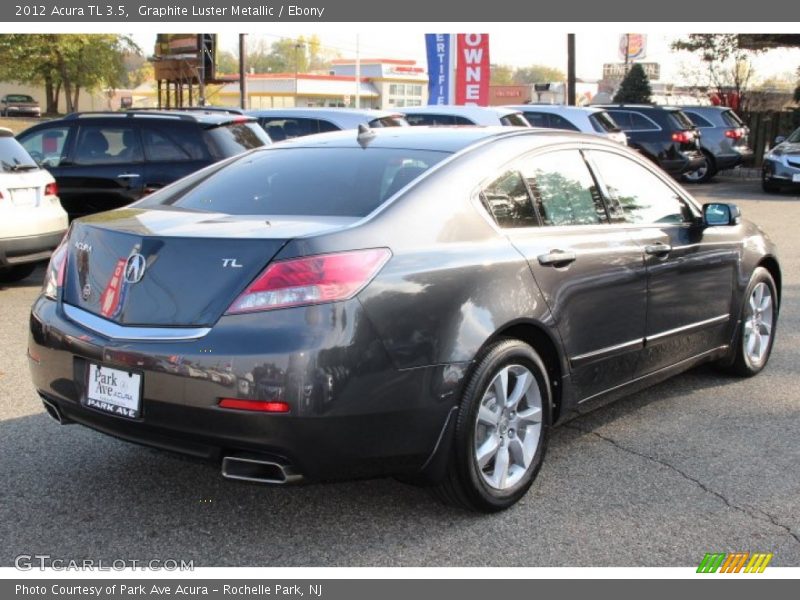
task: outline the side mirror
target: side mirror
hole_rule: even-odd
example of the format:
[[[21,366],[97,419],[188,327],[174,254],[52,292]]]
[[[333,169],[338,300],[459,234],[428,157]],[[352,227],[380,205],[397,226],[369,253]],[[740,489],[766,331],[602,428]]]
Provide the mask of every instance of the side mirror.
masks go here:
[[[708,203],[703,205],[703,223],[708,226],[729,226],[739,224],[741,220],[741,214],[739,209],[734,203]]]
[[[786,137],[784,136],[777,136],[774,140],[774,146],[776,146],[782,143],[786,140]]]

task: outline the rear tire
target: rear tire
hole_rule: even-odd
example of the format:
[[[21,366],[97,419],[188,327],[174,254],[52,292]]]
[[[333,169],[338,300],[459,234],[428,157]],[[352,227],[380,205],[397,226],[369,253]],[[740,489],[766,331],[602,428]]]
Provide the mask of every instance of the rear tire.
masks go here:
[[[18,265],[0,268],[0,283],[10,283],[19,281],[31,275],[37,266],[35,263]]]
[[[769,359],[774,342],[778,316],[779,300],[774,279],[768,270],[758,266],[753,273],[745,294],[740,314],[741,322],[737,331],[733,351],[733,361],[725,369],[732,374],[743,377],[752,377],[765,368]]]
[[[777,193],[781,190],[780,186],[771,181],[770,179],[765,176],[762,176],[762,188],[764,192],[769,193]]]
[[[534,349],[519,340],[505,339],[492,344],[479,359],[466,387],[456,421],[455,439],[445,477],[433,490],[433,494],[444,503],[480,512],[491,513],[509,508],[524,496],[530,487],[543,462],[551,421],[551,391],[549,378],[543,362]]]
[[[688,172],[682,174],[682,180],[688,183],[693,183],[697,184],[701,183],[705,183],[709,181],[718,173],[712,156],[706,152],[702,152],[707,162],[704,166],[694,171]]]

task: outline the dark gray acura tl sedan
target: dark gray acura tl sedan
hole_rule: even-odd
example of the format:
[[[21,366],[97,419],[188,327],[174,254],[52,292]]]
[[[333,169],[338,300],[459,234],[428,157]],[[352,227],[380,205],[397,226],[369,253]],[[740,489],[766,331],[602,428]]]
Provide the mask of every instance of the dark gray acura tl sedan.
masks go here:
[[[621,145],[592,136],[549,130],[502,128],[398,128],[371,130],[364,127],[262,148],[204,169],[129,207],[76,220],[50,263],[42,293],[32,308],[28,353],[34,382],[48,412],[62,423],[76,422],[123,439],[218,461],[225,477],[256,482],[283,483],[390,474],[431,485],[443,500],[485,512],[507,508],[524,495],[542,464],[550,428],[588,399],[627,393],[709,360],[739,375],[755,375],[767,365],[775,334],[782,281],[773,243],[730,204],[699,204],[658,168]]]

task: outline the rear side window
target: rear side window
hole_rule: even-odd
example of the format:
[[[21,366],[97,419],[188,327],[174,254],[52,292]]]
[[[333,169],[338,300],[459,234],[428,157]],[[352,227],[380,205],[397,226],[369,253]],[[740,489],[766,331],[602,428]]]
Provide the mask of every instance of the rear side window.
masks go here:
[[[676,110],[669,113],[670,118],[677,124],[680,129],[691,129],[694,127],[694,123],[692,121],[684,112],[680,110]]]
[[[560,115],[556,114],[550,114],[550,127],[558,129],[574,131],[579,131],[579,129],[569,121],[565,118]]]
[[[728,110],[721,113],[721,117],[726,124],[731,127],[743,127],[746,125],[739,116],[732,110]]]
[[[37,164],[22,145],[13,136],[2,136],[0,139],[0,164],[4,171],[12,171],[18,169],[34,169],[39,168]]]
[[[602,199],[584,159],[577,150],[562,150],[527,158],[522,161],[521,170],[529,186],[533,192],[535,203],[543,224],[553,226],[598,224],[608,222]]]
[[[637,112],[629,112],[630,116],[631,130],[634,131],[659,130],[660,128],[654,121],[642,114]]]
[[[693,217],[691,210],[675,191],[653,173],[632,160],[613,153],[591,150],[590,155],[610,197],[612,215],[621,215],[623,221],[634,224],[665,224],[690,222]]]
[[[538,226],[538,222],[528,190],[522,177],[518,171],[511,170],[506,172],[484,188],[480,194],[481,203],[501,228],[512,228]]]
[[[509,126],[530,127],[530,124],[521,113],[513,113],[504,116],[500,118],[500,121],[503,126]]]
[[[159,199],[159,203],[189,209],[243,215],[365,216],[432,166],[447,157],[449,153],[421,150],[372,148],[366,150],[351,148],[278,148],[241,157],[189,189],[180,188],[175,194]]]
[[[535,127],[548,128],[550,127],[549,121],[547,113],[539,112],[529,112],[531,111],[525,113],[525,116],[531,126]]]
[[[602,111],[589,115],[589,120],[594,130],[600,133],[611,132],[616,132],[620,131],[620,127],[614,119],[608,112]]]
[[[172,162],[209,159],[209,155],[203,143],[200,133],[197,128],[173,127],[159,130],[147,128],[143,131],[145,150],[149,161]]]
[[[417,115],[406,115],[406,119],[409,124],[413,126],[440,126],[463,125],[475,125],[472,121],[462,116],[439,114],[435,115],[431,114],[419,114]]]
[[[695,126],[703,128],[711,128],[715,126],[712,123],[697,113],[690,111],[685,111],[685,115],[690,118],[690,119]]]
[[[408,125],[407,121],[401,116],[391,116],[383,117],[371,120],[368,125],[372,128],[391,127],[409,126]]]
[[[205,130],[203,135],[212,142],[208,144],[213,156],[217,160],[235,155],[254,148],[269,144],[270,140],[263,128],[254,122],[235,122]]]

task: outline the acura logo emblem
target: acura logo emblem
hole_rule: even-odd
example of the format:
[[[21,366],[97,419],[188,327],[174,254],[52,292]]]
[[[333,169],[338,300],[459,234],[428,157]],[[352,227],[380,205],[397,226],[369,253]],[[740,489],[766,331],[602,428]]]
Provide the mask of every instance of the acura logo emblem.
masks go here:
[[[138,283],[142,278],[146,269],[146,260],[141,254],[133,253],[129,257],[125,266],[124,277],[125,281],[132,284]]]

